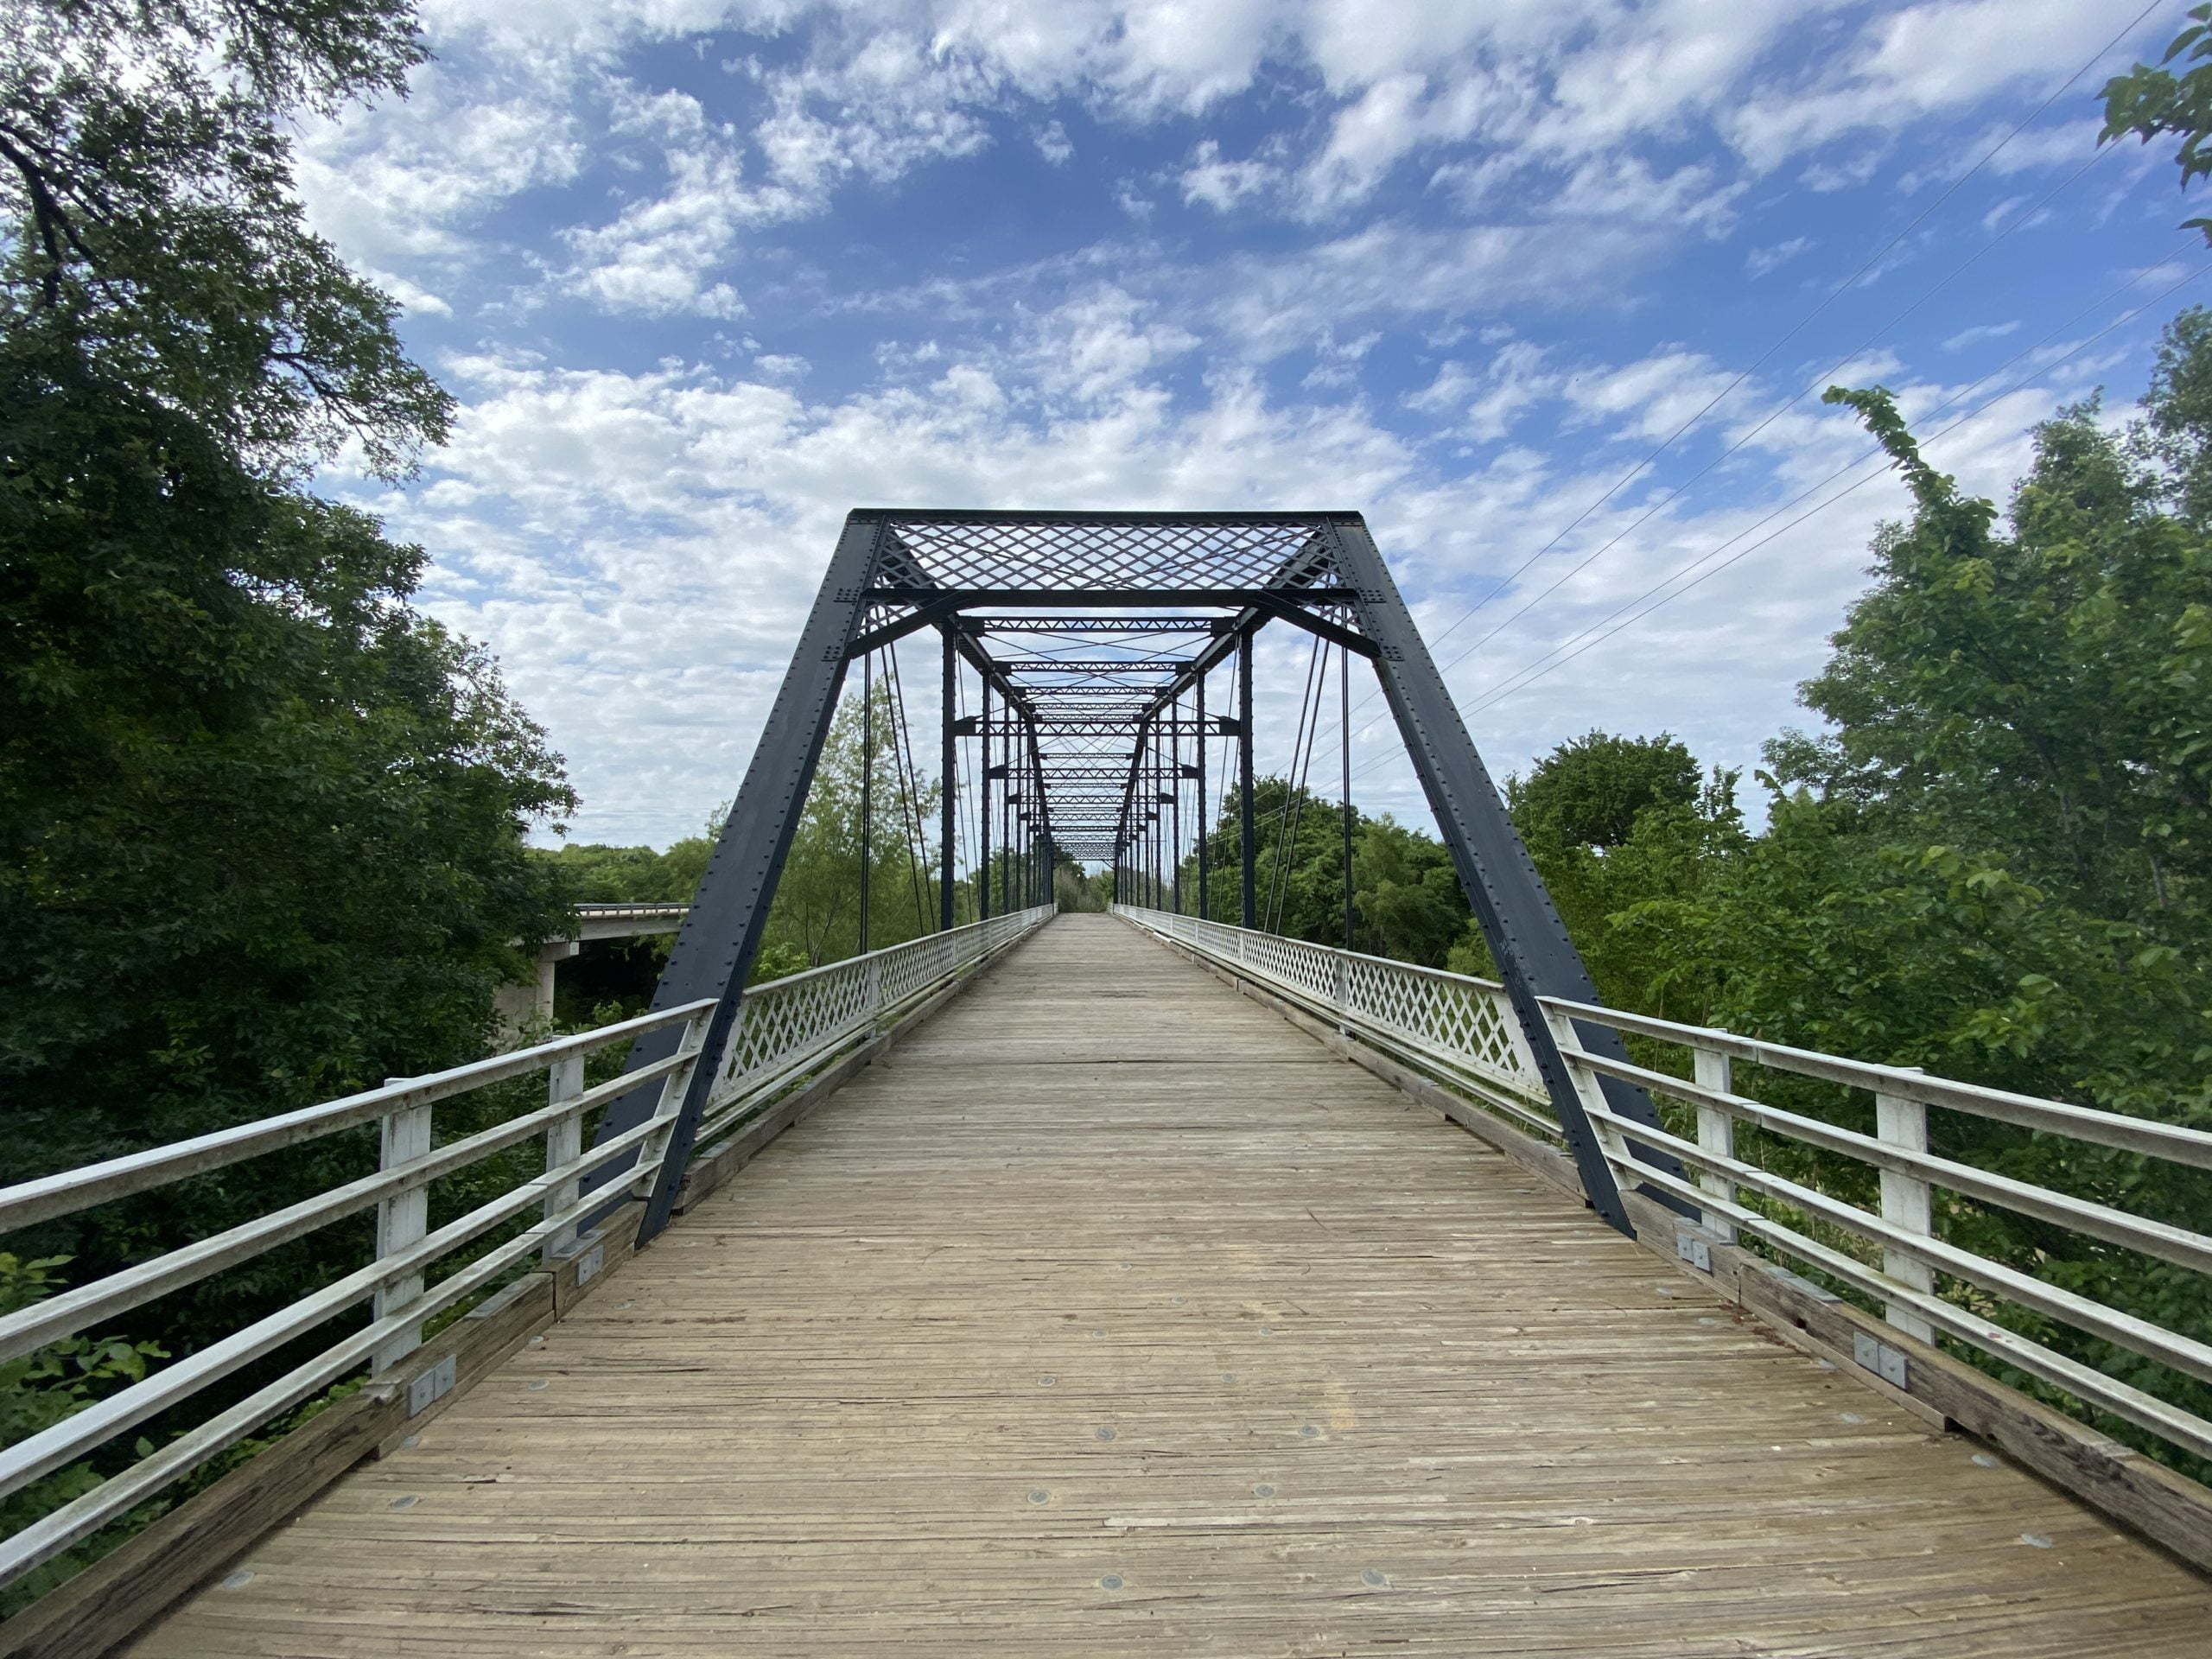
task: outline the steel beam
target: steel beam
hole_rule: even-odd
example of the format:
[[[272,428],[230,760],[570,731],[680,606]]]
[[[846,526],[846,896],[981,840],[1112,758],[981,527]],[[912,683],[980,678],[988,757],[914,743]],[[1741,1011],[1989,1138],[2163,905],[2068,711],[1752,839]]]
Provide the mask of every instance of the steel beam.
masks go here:
[[[1362,594],[1354,610],[1363,632],[1381,649],[1376,663],[1382,690],[1489,946],[1592,1206],[1614,1227],[1635,1236],[1611,1173],[1538,999],[1547,995],[1588,1003],[1600,1001],[1380,554],[1358,516],[1347,514],[1335,524],[1339,570]],[[1643,1091],[1607,1079],[1605,1096],[1615,1114],[1656,1128],[1657,1116]],[[1608,1028],[1577,1022],[1576,1038],[1589,1052],[1625,1060],[1621,1039]],[[1634,1145],[1633,1154],[1672,1175],[1681,1169],[1671,1155]]]
[[[650,1006],[655,1011],[713,996],[717,1004],[706,1032],[703,1052],[672,1123],[658,1173],[638,1229],[640,1243],[665,1227],[719,1065],[734,1027],[746,980],[760,944],[774,892],[842,690],[849,648],[858,628],[880,553],[882,525],[872,517],[849,516],[748,767],[678,933]],[[604,1144],[648,1120],[662,1091],[657,1080],[617,1098],[601,1116],[594,1145]],[[673,1026],[633,1042],[625,1070],[636,1071],[673,1055],[683,1033]],[[636,1160],[634,1155],[616,1160],[583,1183],[591,1192],[624,1184]]]
[[[1196,751],[1197,815],[1196,874],[1198,888],[1197,915],[1211,920],[1211,910],[1208,861],[1211,823],[1207,810],[1206,756],[1208,731],[1205,709],[1206,677],[1202,673],[1195,678],[1194,737]]]
[[[1254,807],[1253,641],[1256,629],[1249,629],[1242,635],[1236,660],[1239,693],[1238,742],[1240,800],[1241,925],[1248,929],[1256,926],[1255,834]]]
[[[1183,605],[1246,609],[1287,593],[1302,602],[1347,604],[1357,597],[1349,588],[1318,587],[1284,590],[1248,586],[1158,587],[1050,587],[947,588],[885,586],[874,590],[869,596],[878,604],[945,604],[953,610],[983,605],[1043,609],[1098,609],[1131,606]]]
[[[957,760],[955,730],[955,711],[958,661],[953,632],[949,630],[943,634],[943,658],[940,833],[941,836],[939,931],[949,931],[955,926],[956,829]]]

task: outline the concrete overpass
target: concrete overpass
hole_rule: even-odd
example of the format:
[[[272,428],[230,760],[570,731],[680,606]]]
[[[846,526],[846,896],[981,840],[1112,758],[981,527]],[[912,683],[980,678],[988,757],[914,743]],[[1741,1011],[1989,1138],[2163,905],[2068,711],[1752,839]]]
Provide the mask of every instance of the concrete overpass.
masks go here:
[[[518,1032],[532,1019],[552,1017],[557,964],[578,954],[583,943],[674,932],[680,927],[690,907],[685,903],[581,904],[575,907],[575,925],[570,936],[543,942],[537,951],[534,979],[503,988],[495,999],[495,1007],[505,1028]]]

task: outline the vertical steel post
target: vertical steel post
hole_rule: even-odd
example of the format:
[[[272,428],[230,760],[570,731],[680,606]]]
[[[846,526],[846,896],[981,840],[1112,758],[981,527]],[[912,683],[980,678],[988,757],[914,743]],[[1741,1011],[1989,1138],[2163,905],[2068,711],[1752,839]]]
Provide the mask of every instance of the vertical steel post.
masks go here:
[[[1238,652],[1239,721],[1238,742],[1240,800],[1241,925],[1249,930],[1256,926],[1255,860],[1253,762],[1255,724],[1252,708],[1253,662],[1252,654],[1255,629],[1248,629],[1242,637]]]
[[[1351,796],[1351,741],[1349,687],[1349,647],[1339,645],[1340,709],[1339,713],[1343,836],[1342,840],[1344,927],[1344,949],[1349,952],[1354,947],[1354,815]]]
[[[1155,722],[1147,750],[1150,787],[1147,797],[1152,834],[1152,908],[1165,909],[1166,818],[1158,797],[1163,792],[1159,786],[1164,777],[1160,759],[1161,727]]]
[[[978,725],[981,750],[979,771],[979,821],[980,862],[977,874],[978,919],[987,919],[993,914],[990,889],[992,878],[991,766],[991,685],[985,677],[981,695],[981,712]]]
[[[1180,818],[1183,779],[1180,755],[1179,703],[1171,708],[1169,724],[1170,751],[1169,769],[1174,798],[1171,810],[1171,829],[1173,909],[1179,916],[1184,909]]]
[[[955,925],[957,754],[954,714],[957,670],[953,631],[949,626],[943,632],[943,658],[940,833],[942,844],[940,863],[939,931],[950,931]]]
[[[870,892],[872,886],[872,777],[874,747],[873,696],[873,652],[864,654],[861,709],[863,719],[859,856],[860,863],[860,887],[858,912],[859,954],[869,952]]]
[[[1211,919],[1211,910],[1208,861],[1211,823],[1207,810],[1206,757],[1208,736],[1205,706],[1206,675],[1200,673],[1195,684],[1197,818],[1196,842],[1197,915]]]

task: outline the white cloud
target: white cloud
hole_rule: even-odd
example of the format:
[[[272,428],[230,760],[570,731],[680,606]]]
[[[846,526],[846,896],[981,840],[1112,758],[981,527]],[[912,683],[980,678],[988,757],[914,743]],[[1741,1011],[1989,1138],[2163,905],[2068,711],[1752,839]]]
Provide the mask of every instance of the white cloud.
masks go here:
[[[570,755],[588,798],[582,833],[627,840],[688,832],[734,787],[843,512],[857,499],[1113,506],[1366,506],[1408,595],[1438,629],[1727,385],[1730,254],[1707,248],[1687,299],[1662,262],[1775,209],[1747,199],[1747,176],[1840,184],[1894,162],[1933,178],[1980,126],[2072,70],[2114,23],[2093,0],[1945,1],[1882,12],[1825,0],[1451,0],[1391,8],[1361,0],[430,0],[436,65],[413,100],[309,136],[304,149],[316,219],[448,340],[482,328],[491,341],[447,365],[466,404],[458,437],[417,491],[367,497],[434,552],[431,607],[500,651],[517,690]],[[1712,758],[1740,761],[1780,721],[1861,574],[1869,527],[1899,500],[1885,476],[1630,635],[1478,720],[1478,737],[1506,767],[1587,724],[1630,725],[1656,708]],[[1459,671],[1454,683],[1478,691],[1866,447],[1852,419],[1808,400],[1631,535],[1634,516],[1665,494],[1664,467],[1590,516],[1530,582],[1622,535],[1620,544]],[[995,258],[990,214],[947,230],[942,257],[888,246],[872,292],[824,276],[815,247],[874,233],[874,217],[794,232],[992,149],[1088,223]],[[2045,394],[2015,397],[1939,442],[1938,459],[2001,493]],[[486,300],[502,280],[531,301],[558,289],[617,316],[657,320],[623,372],[627,327],[563,336],[563,313]],[[1746,238],[1745,271],[1764,277],[1815,245],[1788,220]],[[2022,138],[1994,171],[2063,163],[2072,116]],[[1948,396],[1891,356],[1848,371],[1897,384],[1910,414]],[[1768,405],[1756,384],[1713,412],[1723,439],[1747,433]],[[1849,199],[1822,200],[1822,242],[1851,246],[1866,226]],[[1363,801],[1421,811],[1401,772]],[[1152,222],[1154,196],[1212,210]],[[704,50],[730,73],[664,67]]]
[[[1493,442],[1506,435],[1524,413],[1558,393],[1563,377],[1547,365],[1543,349],[1527,340],[1509,340],[1500,344],[1488,362],[1474,369],[1458,360],[1446,362],[1430,385],[1408,395],[1403,400],[1408,407],[1453,420],[1449,431],[1482,442]]]
[[[1073,157],[1076,150],[1061,122],[1055,119],[1033,132],[1033,141],[1039,154],[1054,167],[1063,166]]]
[[[1579,423],[1608,425],[1620,436],[1659,439],[1670,436],[1726,392],[1736,378],[1700,353],[1675,348],[1605,372],[1582,372],[1567,377],[1560,392],[1576,412]]]
[[[1224,161],[1217,140],[1206,139],[1195,147],[1188,163],[1177,178],[1185,203],[1203,203],[1217,212],[1227,213],[1246,198],[1260,194],[1275,182],[1279,169],[1267,162],[1256,160]]]
[[[571,181],[583,162],[582,127],[570,106],[571,90],[563,81],[521,69],[461,73],[434,63],[417,72],[407,102],[389,101],[337,122],[315,122],[301,136],[296,172],[311,225],[351,259],[387,269],[413,259],[459,267],[478,263],[491,252],[473,230],[485,216],[527,189]]]
[[[1955,334],[1941,341],[1941,348],[1947,353],[1955,353],[1976,343],[2005,337],[2017,331],[2021,324],[2016,320],[1999,324],[1974,325]]]
[[[1823,71],[1809,86],[1769,86],[1721,118],[1721,126],[1751,164],[1763,171],[1848,133],[1873,132],[1891,135],[1906,124],[1936,113],[1970,109],[1983,99],[2026,81],[2055,87],[2112,37],[2114,18],[2111,9],[2068,0],[1932,0],[1867,20],[1847,48],[1825,55]],[[2016,164],[2026,165],[2059,140],[2040,132],[2024,136]],[[2098,84],[2093,73],[2084,79],[2088,88]]]
[[[1796,237],[1767,247],[1752,249],[1746,254],[1745,269],[1753,280],[1767,276],[1814,245],[1812,239],[1805,237]]]
[[[747,188],[728,129],[709,122],[698,101],[683,93],[671,92],[639,102],[625,125],[629,131],[648,130],[663,141],[665,181],[658,194],[632,201],[609,224],[571,229],[567,237],[578,261],[569,279],[572,289],[611,310],[662,315],[687,313],[726,319],[743,315],[745,308],[735,289],[717,273],[728,265],[745,224],[777,216],[777,201],[762,202]]]

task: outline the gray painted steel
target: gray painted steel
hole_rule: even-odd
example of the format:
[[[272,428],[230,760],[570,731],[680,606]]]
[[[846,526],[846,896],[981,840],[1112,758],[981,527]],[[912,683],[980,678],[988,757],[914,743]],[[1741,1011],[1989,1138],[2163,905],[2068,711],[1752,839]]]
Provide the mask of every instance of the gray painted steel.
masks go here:
[[[1543,1075],[1592,1202],[1617,1228],[1630,1224],[1538,999],[1594,1001],[1594,990],[1363,521],[1357,513],[1082,513],[869,509],[850,514],[760,742],[664,975],[653,1007],[715,998],[707,1052],[718,1055],[734,1026],[744,985],[851,656],[929,626],[944,635],[946,677],[942,765],[956,776],[957,737],[973,734],[982,744],[979,907],[989,913],[991,774],[1000,778],[999,909],[1049,896],[1059,854],[1112,862],[1118,896],[1142,880],[1154,897],[1179,888],[1182,697],[1195,692],[1203,747],[1205,675],[1234,652],[1238,695],[1236,758],[1242,917],[1255,920],[1252,637],[1270,620],[1282,620],[1376,664],[1382,689]],[[1195,654],[1151,649],[1125,658],[1088,655],[1055,676],[1048,663],[986,651],[982,638],[1020,630],[1109,635],[1112,610],[1130,608],[1138,632],[1187,633]],[[641,1240],[664,1225],[716,1068],[705,1065],[692,1081],[640,1227]],[[950,715],[957,658],[982,677],[982,715],[972,726]],[[1608,1109],[1619,1119],[1656,1128],[1656,1114],[1639,1089],[1608,1080]],[[631,1130],[652,1111],[652,1091],[632,1090],[609,1110],[601,1141]],[[951,924],[953,804],[949,791],[939,827],[946,840],[938,925]],[[1605,1028],[1577,1021],[1577,1040],[1594,1054],[1613,1056],[1620,1040]],[[1171,607],[1231,608],[1231,617],[1161,618]],[[640,1042],[633,1066],[662,1058],[671,1038]],[[1636,1154],[1658,1170],[1680,1173],[1670,1155],[1638,1146]]]

